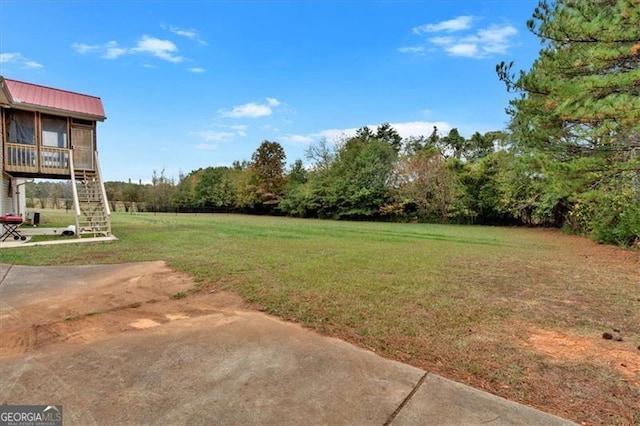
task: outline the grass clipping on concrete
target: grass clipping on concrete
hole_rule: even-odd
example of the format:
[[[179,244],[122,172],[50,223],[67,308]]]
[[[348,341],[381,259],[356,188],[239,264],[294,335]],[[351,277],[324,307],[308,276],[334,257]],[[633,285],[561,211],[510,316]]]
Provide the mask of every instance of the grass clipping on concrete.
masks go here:
[[[583,238],[565,235],[553,230],[487,227],[326,221],[233,215],[115,214],[112,219],[113,233],[120,239],[115,242],[8,249],[0,251],[0,263],[43,265],[101,263],[164,260],[175,269],[191,274],[198,284],[194,291],[205,288],[233,291],[259,309],[353,343],[382,355],[579,422],[602,424],[640,424],[640,252],[599,245]],[[72,217],[61,211],[43,211],[41,226],[73,224]],[[603,333],[613,333],[621,339],[602,339]]]

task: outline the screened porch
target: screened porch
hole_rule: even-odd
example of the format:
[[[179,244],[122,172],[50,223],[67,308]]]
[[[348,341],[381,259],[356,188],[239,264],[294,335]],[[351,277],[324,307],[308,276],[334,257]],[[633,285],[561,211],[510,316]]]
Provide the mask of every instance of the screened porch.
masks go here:
[[[37,112],[8,109],[3,112],[6,131],[4,136],[3,151],[2,155],[4,170],[14,176],[33,177],[70,177],[72,169],[92,171],[95,169],[94,159],[95,141],[95,122],[67,117],[56,116]]]

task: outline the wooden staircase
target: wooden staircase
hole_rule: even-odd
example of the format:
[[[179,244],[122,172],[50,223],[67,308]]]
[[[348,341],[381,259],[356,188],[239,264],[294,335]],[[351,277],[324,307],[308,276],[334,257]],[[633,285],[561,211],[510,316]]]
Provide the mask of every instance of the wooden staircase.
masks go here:
[[[98,164],[97,153],[95,153],[95,170],[78,170],[73,167],[73,160],[70,161],[72,172],[72,185],[76,215],[76,234],[78,238],[87,237],[111,237],[110,211],[104,185],[102,181]]]

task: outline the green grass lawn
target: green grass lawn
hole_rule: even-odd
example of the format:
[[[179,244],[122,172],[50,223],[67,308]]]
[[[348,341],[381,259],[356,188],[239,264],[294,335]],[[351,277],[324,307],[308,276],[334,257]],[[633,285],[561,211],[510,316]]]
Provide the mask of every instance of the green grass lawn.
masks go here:
[[[194,276],[197,289],[209,287],[235,292],[259,309],[375,351],[384,355],[575,420],[597,423],[640,423],[640,380],[624,374],[606,359],[556,359],[530,343],[531,334],[543,329],[586,341],[613,345],[599,337],[614,326],[625,332],[624,348],[635,350],[640,343],[640,253],[596,245],[588,240],[549,230],[488,227],[328,221],[234,215],[115,214],[111,222],[118,242],[58,245],[0,250],[0,263],[35,265],[106,263],[164,260],[172,267]],[[59,211],[42,211],[42,226],[64,226],[73,223],[71,216]]]

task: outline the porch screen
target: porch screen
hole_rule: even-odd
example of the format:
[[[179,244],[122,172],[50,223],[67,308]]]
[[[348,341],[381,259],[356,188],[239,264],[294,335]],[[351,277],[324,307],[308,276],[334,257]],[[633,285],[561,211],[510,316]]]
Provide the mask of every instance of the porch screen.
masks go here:
[[[42,141],[44,146],[47,146],[61,148],[67,148],[67,121],[65,118],[50,116],[42,116],[41,122],[42,128]]]
[[[7,132],[8,141],[11,143],[17,143],[35,145],[35,116],[32,112],[13,110],[9,110],[7,120],[8,125]]]

